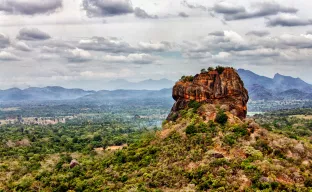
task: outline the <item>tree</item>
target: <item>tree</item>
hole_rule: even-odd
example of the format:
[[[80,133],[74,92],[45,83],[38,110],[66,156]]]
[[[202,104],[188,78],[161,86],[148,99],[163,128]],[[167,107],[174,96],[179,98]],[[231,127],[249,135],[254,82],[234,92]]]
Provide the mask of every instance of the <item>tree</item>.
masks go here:
[[[224,112],[223,110],[220,110],[217,114],[215,121],[220,124],[223,125],[225,125],[226,121],[227,123],[228,117]]]
[[[187,126],[186,130],[186,134],[188,135],[192,135],[196,133],[197,131],[195,125],[191,124],[192,125]]]
[[[201,69],[201,73],[206,73],[207,72],[206,69],[202,68],[204,69]]]
[[[217,66],[216,69],[219,74],[222,74],[225,69],[225,67],[219,66]]]
[[[216,70],[212,67],[209,67],[208,70],[208,72]]]

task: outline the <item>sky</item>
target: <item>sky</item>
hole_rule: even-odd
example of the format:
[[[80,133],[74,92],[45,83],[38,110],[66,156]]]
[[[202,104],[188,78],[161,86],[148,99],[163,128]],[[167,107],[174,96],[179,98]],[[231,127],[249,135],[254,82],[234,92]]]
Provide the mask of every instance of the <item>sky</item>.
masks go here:
[[[100,90],[111,80],[118,79],[125,79],[133,82],[149,79],[163,79],[177,80],[183,75],[189,75],[197,73],[203,68],[220,65],[246,69],[265,76],[272,77],[277,73],[301,78],[308,83],[312,83],[312,15],[311,8],[312,2],[304,0],[149,0],[0,0],[0,89],[6,89],[14,87],[20,88],[54,86]]]

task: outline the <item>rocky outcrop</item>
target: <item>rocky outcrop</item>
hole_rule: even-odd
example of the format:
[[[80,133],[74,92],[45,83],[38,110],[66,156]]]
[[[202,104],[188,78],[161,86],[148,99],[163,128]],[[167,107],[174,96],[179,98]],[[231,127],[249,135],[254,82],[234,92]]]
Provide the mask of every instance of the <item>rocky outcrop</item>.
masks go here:
[[[187,78],[183,80],[178,81],[173,88],[173,99],[176,101],[167,119],[171,121],[174,116],[177,116],[179,111],[183,109],[187,108],[190,101],[194,100],[203,104],[210,104],[210,107],[216,106],[220,106],[223,110],[231,112],[234,115],[242,119],[246,118],[247,110],[247,103],[249,98],[248,93],[244,86],[243,82],[238,74],[235,69],[231,68],[226,68],[223,70],[215,70],[198,74],[193,78]],[[214,117],[213,113],[211,116]]]

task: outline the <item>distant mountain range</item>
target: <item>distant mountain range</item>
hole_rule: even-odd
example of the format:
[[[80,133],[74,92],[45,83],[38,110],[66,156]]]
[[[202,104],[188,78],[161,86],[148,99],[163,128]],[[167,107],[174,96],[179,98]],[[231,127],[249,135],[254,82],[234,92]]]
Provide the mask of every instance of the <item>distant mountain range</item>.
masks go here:
[[[154,103],[157,105],[161,105],[165,103],[169,103],[170,106],[173,102],[172,95],[172,89],[164,89],[160,90],[125,90],[103,91],[99,91],[93,94],[88,95],[81,98],[79,100],[83,101],[87,101],[101,103],[119,104],[124,103],[130,103],[135,104],[139,103],[142,104],[146,102],[150,103]]]
[[[34,87],[25,89],[23,90],[16,88],[14,88],[6,90],[0,90],[0,101],[32,101],[36,101],[55,100],[68,100],[77,99],[84,96],[95,93],[95,91],[87,91],[80,89],[67,89],[62,87],[52,86],[54,87],[50,86],[49,87],[41,88]]]
[[[149,96],[151,98],[155,97],[159,97],[165,92],[170,94],[164,94],[163,98],[164,97],[168,97],[171,99],[171,89],[175,82],[167,79],[153,80],[151,79],[138,82],[130,82],[126,80],[121,79],[117,79],[106,83],[103,87],[107,90],[99,91],[86,91],[82,89],[67,89],[62,87],[52,86],[41,88],[33,87],[22,90],[22,89],[15,88],[4,90],[0,90],[0,102],[13,101],[38,101],[61,100],[71,100],[80,98],[84,100],[88,99],[93,100],[97,99],[100,100],[106,99],[109,100],[124,99],[134,97],[141,98]],[[162,90],[163,91],[155,91],[158,90],[164,89],[168,88],[167,92]],[[132,91],[134,90],[140,90],[138,91]]]
[[[240,69],[237,71],[244,82],[246,88],[248,89],[251,100],[295,100],[312,99],[312,85],[305,82],[299,78],[295,78],[288,76],[284,76],[278,73],[273,77],[275,78],[270,78],[258,75],[248,70]]]
[[[68,89],[61,87],[53,86],[41,88],[34,87],[22,90],[23,89],[14,88],[6,90],[0,90],[0,102],[15,101],[34,101],[71,100],[78,99],[84,101],[90,100],[91,101],[107,101],[109,102],[125,100],[156,99],[165,99],[172,100],[172,88],[175,82],[167,79],[153,80],[151,79],[138,82],[131,82],[122,79],[119,79],[108,82],[103,86],[107,90],[99,91],[86,91],[82,89]],[[312,86],[299,78],[295,78],[288,76],[284,76],[280,74],[277,74],[272,78],[261,76],[251,71],[242,69],[237,69],[238,72],[244,82],[245,86],[249,92],[250,100],[305,100],[303,99],[312,100]]]

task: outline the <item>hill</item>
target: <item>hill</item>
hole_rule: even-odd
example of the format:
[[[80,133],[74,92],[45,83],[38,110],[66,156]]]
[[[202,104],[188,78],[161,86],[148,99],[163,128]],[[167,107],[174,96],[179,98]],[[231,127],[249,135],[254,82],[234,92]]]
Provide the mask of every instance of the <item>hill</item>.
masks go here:
[[[171,89],[163,89],[158,91],[148,90],[117,90],[111,91],[105,90],[96,92],[96,93],[85,96],[79,99],[86,100],[102,100],[106,101],[119,100],[128,100],[139,99],[137,100],[143,99],[147,99],[166,98],[170,98],[171,94]]]
[[[311,117],[312,109],[288,110],[256,116],[256,119],[246,119],[248,95],[239,76],[233,68],[216,68],[218,69],[192,76],[185,76],[178,81],[172,91],[175,102],[167,119],[163,122],[161,130],[155,130],[139,129],[140,125],[149,121],[137,115],[133,118],[122,117],[110,111],[101,117],[102,121],[93,121],[89,117],[86,122],[76,122],[46,126],[37,125],[33,126],[9,125],[1,127],[0,142],[0,191],[140,191],[162,192],[188,191],[192,192],[199,191],[312,191],[312,185],[312,121]],[[99,93],[99,97],[111,94],[111,97],[128,98],[130,93],[121,90],[114,92],[105,91]],[[132,98],[139,98],[141,93],[135,91],[130,94]]]
[[[14,88],[6,90],[0,90],[0,101],[36,101],[55,100],[68,100],[75,99],[91,94],[95,93],[95,91],[87,91],[80,89],[67,89],[62,87],[52,86],[48,86],[50,87],[39,88],[35,87],[29,88],[23,90],[16,88]]]
[[[274,78],[270,78],[263,76],[258,75],[248,70],[238,69],[238,73],[241,77],[245,84],[245,85],[249,92],[252,100],[296,100],[309,99],[309,94],[312,93],[312,85],[305,82],[299,78],[294,78],[289,76],[285,76],[280,74],[279,73],[275,74]]]
[[[114,185],[107,190],[118,191],[237,191],[255,191],[259,190],[272,191],[308,191],[312,189],[311,169],[312,163],[312,146],[306,136],[312,136],[312,132],[307,129],[302,129],[302,137],[295,135],[296,131],[287,132],[285,128],[279,128],[280,132],[272,131],[271,125],[278,122],[277,120],[265,121],[271,123],[263,128],[252,119],[246,119],[244,109],[248,99],[239,77],[233,69],[226,68],[220,70],[184,77],[173,87],[173,97],[176,101],[167,119],[163,124],[163,128],[153,137],[146,138],[124,150],[119,151],[104,162],[105,175],[118,175],[122,183]],[[283,124],[273,126],[277,128]],[[290,126],[295,124],[287,122]]]
[[[312,146],[305,136],[312,136],[312,132],[306,129],[302,129],[302,137],[282,131],[287,129],[280,128],[280,132],[273,132],[270,124],[263,128],[252,119],[245,119],[244,106],[248,100],[239,77],[233,69],[227,68],[216,71],[212,71],[192,76],[183,77],[173,88],[173,97],[176,101],[167,119],[163,124],[162,130],[157,133],[154,138],[145,139],[116,153],[103,164],[106,168],[105,173],[111,175],[119,175],[122,182],[109,190],[136,191],[256,191],[260,190],[271,191],[308,191],[312,189]],[[279,122],[272,119],[270,123]],[[283,124],[273,126],[277,128]],[[208,87],[205,82],[209,82]]]
[[[80,89],[68,89],[60,87],[51,87],[40,88],[34,87],[23,90],[15,88],[4,90],[0,90],[0,101],[4,102],[11,101],[40,101],[63,100],[69,100],[78,99],[96,101],[103,102],[106,98],[111,101],[121,101],[121,99],[130,99],[141,98],[145,100],[157,97],[158,99],[162,98],[167,99],[171,99],[171,88],[174,84],[173,81],[166,79],[154,80],[150,79],[138,82],[132,82],[122,79],[117,79],[103,84],[104,90],[96,92],[97,91],[87,91]],[[250,98],[254,101],[263,100],[311,100],[312,96],[312,85],[309,84],[303,81],[299,78],[295,78],[281,75],[277,73],[273,78],[257,75],[257,74],[248,70],[238,69],[237,71],[243,81],[245,86],[249,93]]]

